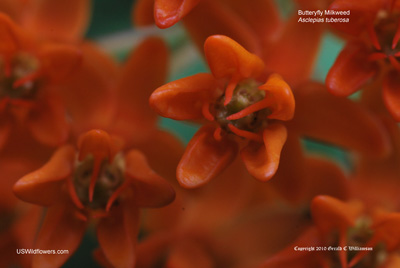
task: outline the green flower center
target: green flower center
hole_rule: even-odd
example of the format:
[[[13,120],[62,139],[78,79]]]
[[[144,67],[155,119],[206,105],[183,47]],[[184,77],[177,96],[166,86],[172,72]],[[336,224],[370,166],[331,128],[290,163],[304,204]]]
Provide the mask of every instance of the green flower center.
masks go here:
[[[111,164],[105,159],[101,164],[97,176],[93,194],[93,198],[90,202],[89,190],[94,170],[94,160],[92,156],[88,156],[85,160],[77,163],[74,175],[73,176],[73,182],[76,193],[80,201],[86,208],[94,210],[101,209],[105,210],[105,209],[110,198],[116,190],[116,189],[120,187],[124,181],[123,170],[123,156],[117,155]],[[115,204],[119,203],[117,199],[114,203]]]
[[[19,53],[14,56],[8,66],[6,65],[5,61],[0,61],[0,99],[7,97],[13,99],[32,99],[36,95],[37,87],[37,83],[32,81],[27,81],[21,84],[16,86],[15,83],[21,79],[37,71],[39,64],[36,58],[28,54],[24,53]]]
[[[262,109],[235,120],[228,120],[227,117],[237,113],[250,106],[264,99],[265,95],[264,91],[257,88],[261,85],[253,79],[248,79],[239,83],[234,90],[231,101],[226,106],[224,105],[225,95],[222,95],[216,102],[211,110],[214,116],[216,121],[222,129],[228,132],[231,132],[227,125],[231,124],[237,128],[255,133],[267,126],[267,116],[271,113],[269,109]]]

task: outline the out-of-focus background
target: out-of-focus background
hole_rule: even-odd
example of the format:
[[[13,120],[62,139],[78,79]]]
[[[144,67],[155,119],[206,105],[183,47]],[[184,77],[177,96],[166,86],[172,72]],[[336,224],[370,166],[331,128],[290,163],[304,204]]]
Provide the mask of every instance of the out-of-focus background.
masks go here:
[[[182,27],[178,24],[168,29],[163,30],[153,27],[138,28],[132,25],[131,12],[135,0],[92,0],[93,4],[91,22],[86,37],[95,42],[118,61],[123,62],[125,58],[136,46],[145,37],[149,35],[161,35],[167,42],[171,51],[171,57],[169,80],[170,81],[200,72],[207,72],[208,70],[204,61],[193,45]],[[323,82],[328,71],[342,47],[344,43],[333,35],[328,33],[324,36],[319,53],[318,60],[313,73],[312,79]],[[97,248],[97,243],[93,229],[86,234],[82,243],[78,250],[68,261],[63,267],[68,268],[85,267],[100,267],[93,259],[92,254],[93,250]],[[170,119],[160,118],[159,124],[161,128],[169,130],[181,139],[184,143],[188,142],[198,128],[197,126],[188,123],[175,121]],[[343,167],[348,168],[349,161],[345,152],[339,149],[326,145],[310,141],[304,141],[304,145],[309,152],[316,152],[321,153],[330,158],[333,158],[340,163]],[[283,16],[287,16],[296,11],[289,0],[276,0],[277,5],[280,7]]]

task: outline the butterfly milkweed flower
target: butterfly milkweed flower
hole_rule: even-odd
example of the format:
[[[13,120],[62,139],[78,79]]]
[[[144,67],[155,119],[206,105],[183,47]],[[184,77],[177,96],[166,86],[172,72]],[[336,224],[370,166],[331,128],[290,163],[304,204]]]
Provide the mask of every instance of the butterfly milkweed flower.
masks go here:
[[[6,142],[10,132],[14,126],[23,126],[41,143],[52,146],[59,145],[67,139],[69,126],[68,126],[62,101],[54,88],[63,80],[68,77],[81,62],[81,54],[79,49],[66,45],[44,42],[36,42],[29,33],[18,26],[6,15],[0,13],[0,34],[2,41],[0,48],[0,145]]]
[[[345,24],[334,24],[335,28],[344,33],[351,35],[345,48],[342,50],[328,74],[326,82],[329,91],[333,94],[339,96],[347,96],[363,88],[372,80],[381,85],[375,90],[382,90],[382,97],[385,105],[392,116],[396,121],[400,121],[400,97],[398,89],[400,85],[399,75],[400,73],[400,62],[399,64],[400,50],[399,41],[400,37],[399,16],[400,6],[398,1],[391,1],[387,0],[383,1],[376,0],[360,1],[356,0],[348,1],[335,0],[329,8],[335,10],[351,10],[350,22]]]
[[[258,179],[264,181],[269,180],[275,173],[278,168],[280,153],[287,136],[286,128],[281,122],[292,119],[294,112],[294,98],[290,88],[279,75],[272,74],[264,84],[261,79],[264,69],[264,65],[261,59],[247,51],[233,40],[225,36],[217,35],[208,38],[204,46],[205,52],[212,74],[202,73],[171,82],[158,88],[150,97],[150,105],[162,116],[178,120],[199,120],[204,119],[209,122],[201,128],[189,143],[177,169],[177,177],[181,185],[191,188],[202,185],[222,171],[235,157],[240,146],[240,154],[249,172]]]
[[[173,188],[150,168],[144,155],[139,150],[133,149],[124,151],[120,139],[101,130],[92,130],[80,136],[77,147],[69,144],[59,148],[44,166],[20,179],[14,186],[14,193],[23,201],[48,207],[47,213],[37,239],[35,247],[42,249],[68,249],[70,253],[74,252],[79,245],[90,219],[97,221],[97,233],[98,241],[107,259],[115,267],[133,267],[135,260],[134,252],[139,223],[138,207],[160,207],[172,202],[175,196]],[[59,267],[68,259],[69,255],[35,255],[33,259],[33,267]]]

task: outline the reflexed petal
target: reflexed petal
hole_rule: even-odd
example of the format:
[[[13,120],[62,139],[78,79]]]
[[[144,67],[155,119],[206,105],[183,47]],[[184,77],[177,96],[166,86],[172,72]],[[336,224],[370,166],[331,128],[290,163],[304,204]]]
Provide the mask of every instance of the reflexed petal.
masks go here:
[[[258,56],[249,52],[238,43],[229,37],[221,35],[216,35],[208,37],[204,44],[205,55],[213,75],[217,78],[234,77],[241,79],[252,77],[257,77],[264,71],[264,64]]]
[[[323,245],[319,237],[320,236],[316,228],[310,228],[301,235],[294,242],[284,249],[264,262],[259,268],[279,268],[283,267],[290,268],[321,268],[321,265],[318,259],[315,255],[318,252],[302,251],[298,251],[294,250],[295,247],[301,245],[305,247],[313,247]]]
[[[224,4],[236,12],[255,32],[260,39],[267,43],[272,39],[276,37],[277,33],[281,30],[282,26],[282,20],[280,17],[279,11],[274,2],[270,0],[254,0],[250,1],[238,0],[221,0]]]
[[[171,250],[167,260],[166,267],[182,268],[189,268],[187,267],[196,268],[209,268],[216,267],[213,258],[209,255],[208,251],[203,248],[201,244],[194,242],[196,241],[192,241],[184,240],[186,241],[181,241],[174,246]]]
[[[399,227],[400,223],[400,213],[387,213],[387,212],[382,215],[379,215],[379,219],[374,219],[375,221],[372,227],[374,231],[374,236],[379,240],[384,242],[386,246],[388,251],[392,251],[396,249],[400,244],[400,231]]]
[[[169,245],[173,239],[173,232],[158,232],[153,235],[145,239],[138,244],[137,250],[137,254],[138,258],[137,261],[136,266],[141,268],[148,267],[154,267],[164,256],[167,250]]]
[[[394,119],[398,122],[400,121],[400,83],[399,72],[394,70],[391,72],[389,72],[384,82],[383,87],[383,99],[388,110]]]
[[[154,7],[154,14],[156,23],[158,27],[163,28],[167,28],[173,25],[177,22],[188,13],[197,5],[200,0],[155,0]]]
[[[92,43],[86,42],[78,46],[82,52],[82,62],[72,74],[56,89],[59,91],[65,103],[66,109],[74,122],[73,126],[76,132],[80,134],[86,131],[96,128],[104,129],[109,123],[110,118],[114,115],[113,109],[115,105],[114,89],[117,77],[117,67],[112,58],[102,51]]]
[[[272,178],[276,172],[278,168],[280,157],[281,151],[285,142],[287,138],[287,132],[286,127],[281,124],[277,123],[268,126],[263,132],[263,138],[264,144],[252,142],[241,151],[241,156],[250,174],[259,180],[266,181]]]
[[[118,85],[118,112],[115,125],[119,132],[126,132],[126,135],[133,135],[137,132],[137,128],[153,127],[157,117],[148,104],[150,95],[156,88],[161,86],[165,83],[167,75],[168,55],[168,51],[165,43],[159,38],[153,37],[145,40],[137,47],[129,57],[122,70]],[[126,128],[130,129],[130,133],[127,133]],[[135,124],[130,128],[133,123]]]
[[[0,1],[0,11],[6,14],[15,21],[17,21],[18,16],[19,18],[21,7],[22,9],[22,1],[10,0],[4,0]]]
[[[150,168],[144,155],[139,150],[130,150],[125,157],[125,166],[126,164],[125,174],[130,178],[129,182],[132,186],[134,192],[133,197],[135,204],[141,207],[162,207],[172,202],[175,197],[175,191],[169,183],[157,174]]]
[[[196,133],[187,146],[186,150],[177,168],[177,178],[179,183],[186,188],[193,188],[198,187],[206,183],[211,179],[219,175],[235,158],[238,149],[236,143],[227,138],[220,141],[214,139],[213,134],[215,129],[210,126],[204,126]]]
[[[190,13],[189,15],[183,18],[183,24],[199,49],[202,52],[204,43],[208,37],[216,34],[228,36],[240,44],[246,49],[251,52],[260,55],[261,51],[261,45],[259,38],[256,33],[241,17],[219,1],[202,0]]]
[[[308,158],[306,161],[306,168],[309,172],[308,173],[309,179],[310,181],[307,193],[307,201],[311,201],[315,196],[320,195],[328,195],[335,198],[342,200],[346,200],[350,197],[349,181],[340,168],[332,162],[327,160],[314,157],[316,158]]]
[[[58,41],[64,41],[71,42],[78,41],[83,35],[89,22],[91,5],[89,0],[59,0],[55,1],[51,0],[40,0],[35,2],[35,4],[27,14],[26,20],[24,22],[24,27],[26,27],[34,32],[38,33],[42,38],[51,39]]]
[[[134,2],[132,9],[131,18],[134,25],[139,26],[144,26],[151,25],[155,23],[154,18],[154,0],[138,0]]]
[[[357,35],[366,29],[367,23],[374,20],[377,12],[379,11],[380,7],[382,1],[376,0],[355,0],[351,1],[343,0],[336,0],[329,6],[329,10],[344,11],[351,10],[350,15],[345,17],[350,19],[348,23],[331,23],[333,27],[334,27],[346,33],[353,35]]]
[[[390,150],[390,141],[380,122],[371,114],[358,104],[348,99],[336,97],[329,94],[326,90],[323,85],[315,83],[308,83],[295,90],[296,112],[294,119],[288,123],[301,134],[305,136],[341,146],[356,151],[374,156],[387,154]]]
[[[71,75],[79,67],[82,62],[82,52],[78,49],[74,47],[60,44],[52,44],[42,47],[40,52],[41,64],[41,72],[47,77],[53,81],[59,81],[64,79]]]
[[[273,178],[269,183],[278,190],[281,195],[292,203],[304,202],[307,197],[307,192],[309,187],[308,176],[308,169],[306,165],[305,157],[302,146],[300,142],[300,137],[289,131],[287,139],[281,153],[278,170]]]
[[[358,217],[360,217],[363,209],[362,204],[359,202],[346,203],[339,200],[335,198],[328,196],[321,195],[314,198],[311,204],[311,211],[313,219],[315,223],[320,230],[325,233],[329,232],[336,228],[340,230],[344,230],[344,229],[354,225]]]
[[[7,141],[11,130],[11,125],[12,127],[10,120],[8,120],[7,116],[1,115],[0,116],[0,148],[2,148]]]
[[[265,99],[271,99],[271,103],[274,103],[269,107],[272,111],[272,115],[271,113],[268,117],[269,119],[288,120],[292,119],[294,115],[295,106],[295,102],[293,94],[291,89],[287,83],[277,74],[272,74],[269,78],[266,83],[259,87],[259,89],[264,90],[266,93]]]
[[[139,225],[139,212],[133,203],[125,199],[117,206],[112,208],[109,215],[106,217],[101,219],[97,227],[97,235],[98,241],[103,252],[108,261],[116,268],[130,268],[134,267],[136,257],[135,248]]]
[[[176,183],[176,168],[184,152],[184,148],[180,140],[168,132],[159,130],[154,133],[154,135],[147,142],[136,145],[135,144],[135,148],[143,152],[146,156],[151,167],[159,174],[163,177],[167,179],[170,183]]]
[[[49,96],[47,100],[45,99],[37,104],[33,109],[29,115],[29,119],[27,125],[31,132],[34,137],[40,142],[44,144],[52,146],[56,146],[62,144],[67,140],[69,133],[69,126],[67,122],[66,117],[65,110],[60,100],[53,98]]]
[[[280,74],[286,82],[292,86],[297,85],[306,80],[310,77],[317,56],[323,29],[322,24],[301,23],[297,22],[297,16],[295,16],[289,21],[288,21],[282,35],[272,47],[264,46],[265,50],[264,51],[263,59],[265,63],[267,71]]]
[[[64,201],[49,208],[38,236],[35,248],[43,250],[69,250],[69,254],[40,254],[34,255],[32,267],[35,268],[49,268],[60,267],[75,251],[78,247],[84,234],[86,227],[86,222],[76,218],[73,204],[67,201]]]
[[[215,79],[209,74],[205,73],[201,73],[188,77],[184,78],[165,84],[154,91],[150,98],[150,104],[155,111],[162,116],[177,120],[198,119],[203,117],[202,112],[202,108],[204,101],[207,101],[211,96],[217,85]]]
[[[0,35],[2,42],[1,40],[0,47],[0,53],[5,54],[11,54],[15,52],[19,46],[20,45],[20,41],[18,37],[18,32],[19,34],[20,30],[8,16],[4,14],[0,14]]]
[[[368,60],[368,51],[362,45],[354,43],[349,43],[340,53],[330,70],[326,78],[326,84],[330,93],[337,96],[347,96],[357,91],[371,78],[377,73],[377,66],[375,62]]]
[[[14,185],[13,190],[17,197],[27,202],[45,206],[53,205],[52,204],[61,198],[62,194],[61,190],[66,178],[71,174],[75,156],[75,151],[73,147],[69,146],[64,146],[57,150],[50,160],[41,168],[23,177]]]

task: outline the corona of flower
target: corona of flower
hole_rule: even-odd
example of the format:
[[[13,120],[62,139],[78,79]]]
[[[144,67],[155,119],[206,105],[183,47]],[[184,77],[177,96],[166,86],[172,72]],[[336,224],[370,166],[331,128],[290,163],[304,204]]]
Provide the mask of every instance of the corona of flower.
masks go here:
[[[177,176],[180,183],[186,187],[195,187],[205,183],[225,168],[235,157],[239,144],[243,147],[240,154],[250,174],[263,181],[270,179],[278,168],[280,152],[285,142],[287,134],[285,126],[280,122],[292,119],[294,112],[294,98],[288,85],[276,74],[271,75],[265,84],[261,79],[264,69],[264,63],[256,56],[248,52],[237,43],[228,37],[215,35],[208,38],[204,46],[205,52],[212,74],[202,73],[169,83],[157,89],[150,98],[150,104],[160,115],[178,120],[195,120],[204,119],[209,122],[198,131],[189,144],[177,170]]]
[[[41,168],[21,178],[14,186],[14,192],[20,199],[31,203],[49,207],[47,214],[37,239],[36,247],[43,249],[68,249],[72,254],[78,246],[90,219],[98,219],[97,230],[98,241],[108,261],[116,267],[133,267],[135,260],[134,250],[138,228],[138,207],[156,207],[163,206],[173,201],[175,194],[171,186],[153,171],[150,168],[144,155],[139,151],[134,149],[126,152],[122,151],[121,140],[100,130],[92,130],[82,135],[79,140],[77,149],[71,145],[66,145],[57,150],[49,161]],[[34,255],[33,267],[60,267],[67,259],[69,255]],[[57,235],[58,239],[53,239],[53,234]]]

